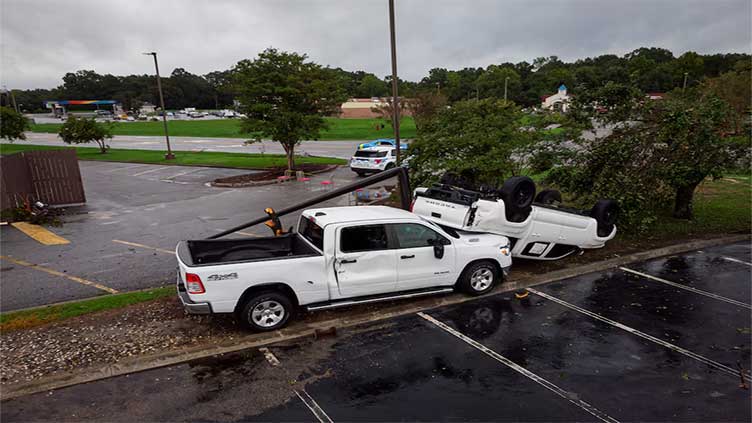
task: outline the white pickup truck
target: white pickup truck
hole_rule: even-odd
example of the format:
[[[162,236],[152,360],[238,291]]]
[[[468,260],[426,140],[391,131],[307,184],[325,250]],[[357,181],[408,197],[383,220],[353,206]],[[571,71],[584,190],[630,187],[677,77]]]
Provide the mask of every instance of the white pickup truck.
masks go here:
[[[499,235],[470,233],[442,228],[405,210],[382,206],[361,206],[312,209],[304,211],[300,218],[297,232],[268,238],[181,241],[176,248],[179,271],[177,282],[179,296],[187,312],[197,314],[220,313],[235,313],[242,325],[254,330],[265,331],[278,329],[285,325],[299,307],[311,311],[341,306],[448,292],[456,288],[474,296],[486,293],[507,274],[511,261],[509,239]]]

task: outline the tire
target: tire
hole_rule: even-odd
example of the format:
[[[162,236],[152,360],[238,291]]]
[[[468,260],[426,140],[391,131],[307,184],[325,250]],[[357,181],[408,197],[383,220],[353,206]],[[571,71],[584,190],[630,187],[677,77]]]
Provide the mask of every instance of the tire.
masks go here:
[[[260,332],[271,331],[279,329],[285,326],[294,313],[294,308],[292,303],[289,298],[285,295],[275,291],[262,291],[249,298],[243,306],[238,317],[241,325],[247,329]]]
[[[361,171],[355,171],[358,176],[360,177],[364,177],[366,174],[365,172]]]
[[[505,207],[509,210],[517,211],[521,211],[529,208],[533,202],[536,190],[535,185],[531,178],[524,176],[517,176],[509,178],[505,181],[500,191],[501,196],[505,203]]]
[[[537,194],[535,198],[535,202],[540,204],[549,205],[553,204],[557,202],[562,204],[562,197],[560,192],[556,190],[550,189],[545,189]]]
[[[597,235],[600,237],[605,237],[611,234],[612,232],[618,216],[618,204],[613,200],[598,200],[591,210],[590,215],[593,218],[597,221]]]
[[[499,272],[496,266],[490,261],[480,261],[471,264],[463,271],[457,283],[457,288],[462,291],[472,296],[482,295],[489,292],[500,280]]]
[[[386,165],[384,171],[389,170],[394,168],[397,166],[393,163],[390,163]]]

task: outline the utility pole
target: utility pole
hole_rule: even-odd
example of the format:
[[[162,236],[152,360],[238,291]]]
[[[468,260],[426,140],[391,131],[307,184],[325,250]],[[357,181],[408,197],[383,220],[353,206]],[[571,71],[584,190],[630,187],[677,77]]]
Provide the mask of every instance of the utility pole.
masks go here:
[[[504,92],[504,100],[506,103],[507,99],[507,90],[509,77],[505,77]]]
[[[167,154],[165,155],[165,159],[170,160],[174,159],[175,157],[171,150],[171,149],[168,131],[167,117],[163,95],[161,84],[161,78],[159,72],[157,57],[157,52],[148,52],[142,54],[149,55],[153,56],[155,65],[156,75],[162,114],[164,127],[164,131],[166,140],[167,148]]]
[[[685,91],[686,90],[688,74],[689,73],[685,72],[684,75],[683,89],[681,90]]]
[[[436,82],[437,91],[437,95],[440,95],[440,82]]]
[[[398,85],[397,68],[395,30],[394,5],[394,0],[389,0],[389,15],[390,29],[391,51],[392,73],[392,93],[393,115],[393,123],[396,145],[396,156],[397,164],[400,165],[400,157],[401,153],[400,140],[400,123],[399,119],[400,115],[400,106],[398,98]],[[409,187],[401,187],[401,189],[409,189]]]

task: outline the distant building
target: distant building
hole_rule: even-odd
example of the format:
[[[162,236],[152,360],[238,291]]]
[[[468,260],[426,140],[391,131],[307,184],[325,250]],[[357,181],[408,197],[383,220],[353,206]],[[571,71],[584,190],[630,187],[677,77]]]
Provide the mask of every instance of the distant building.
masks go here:
[[[390,98],[371,97],[373,98],[353,98],[349,99],[340,106],[340,112],[339,117],[344,118],[378,118],[382,116],[373,110],[375,108],[382,107],[388,104]],[[409,111],[404,108],[400,109],[401,115],[412,115]]]
[[[156,106],[148,102],[144,102],[141,106],[140,108],[140,112],[144,114],[156,113]]]
[[[666,94],[666,93],[657,92],[653,92],[651,93],[647,93],[646,97],[647,96],[650,100],[661,100],[665,98]]]
[[[548,96],[542,97],[542,102],[541,106],[543,109],[560,111],[565,112],[568,110],[571,97],[567,93],[567,87],[562,84],[558,89],[558,93]]]

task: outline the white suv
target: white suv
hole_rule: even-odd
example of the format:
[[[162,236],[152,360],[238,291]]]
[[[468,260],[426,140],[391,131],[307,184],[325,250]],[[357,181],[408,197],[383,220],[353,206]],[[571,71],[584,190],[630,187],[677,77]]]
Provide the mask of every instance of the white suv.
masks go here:
[[[368,173],[375,173],[396,167],[396,149],[391,146],[376,146],[357,150],[350,160],[350,168],[360,176],[364,176]]]

